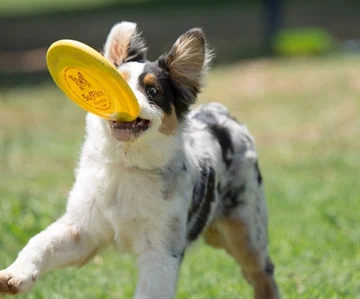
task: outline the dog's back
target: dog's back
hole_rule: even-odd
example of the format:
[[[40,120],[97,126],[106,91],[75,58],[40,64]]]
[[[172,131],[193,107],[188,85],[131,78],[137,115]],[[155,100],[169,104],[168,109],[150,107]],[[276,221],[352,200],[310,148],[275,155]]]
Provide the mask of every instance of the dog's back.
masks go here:
[[[212,103],[199,106],[189,113],[189,127],[184,133],[185,147],[184,145],[185,155],[195,167],[193,171],[196,177],[193,186],[192,202],[189,210],[188,225],[188,235],[190,240],[196,239],[207,224],[211,223],[222,217],[237,217],[241,214],[246,222],[250,218],[259,218],[256,220],[267,224],[266,209],[262,184],[262,178],[259,168],[253,139],[245,125],[240,123],[230,115],[226,107],[218,103]],[[259,238],[265,238],[266,232],[261,232]]]

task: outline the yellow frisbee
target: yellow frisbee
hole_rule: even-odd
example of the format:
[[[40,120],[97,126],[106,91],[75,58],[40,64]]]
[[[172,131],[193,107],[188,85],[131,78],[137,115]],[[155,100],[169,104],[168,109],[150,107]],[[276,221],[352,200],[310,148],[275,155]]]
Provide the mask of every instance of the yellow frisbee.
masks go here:
[[[106,60],[102,55],[92,48],[82,43],[71,40],[61,40],[52,44],[48,50],[46,59],[48,68],[52,77],[59,88],[73,101],[82,108],[87,111],[109,120],[124,121],[129,122],[134,120],[138,117],[140,110],[137,100],[130,87],[113,65]]]

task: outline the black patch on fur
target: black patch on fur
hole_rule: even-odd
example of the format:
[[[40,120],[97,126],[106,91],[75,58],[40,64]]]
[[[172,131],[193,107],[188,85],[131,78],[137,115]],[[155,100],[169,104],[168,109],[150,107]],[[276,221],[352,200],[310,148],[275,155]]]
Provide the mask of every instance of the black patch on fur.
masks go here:
[[[126,62],[145,62],[146,58],[146,54],[147,50],[144,39],[141,37],[135,37],[137,38],[132,38],[128,46],[127,51],[127,55],[125,61]]]
[[[192,226],[188,228],[188,232],[187,237],[189,241],[193,241],[197,239],[205,227],[211,210],[211,205],[215,198],[215,172],[213,168],[204,166],[201,170],[201,174],[193,189],[193,197],[191,206],[189,212],[188,219],[188,223],[193,222]],[[195,219],[194,222],[191,220]]]
[[[217,189],[218,194],[220,194],[222,189],[221,184],[222,183],[218,182]]]
[[[232,142],[231,135],[228,129],[220,124],[212,113],[208,111],[201,111],[194,116],[194,118],[206,124],[212,134],[218,141],[221,147],[223,160],[227,167],[231,166],[232,156],[234,152],[234,147]]]
[[[213,134],[218,140],[222,150],[222,154],[224,162],[228,168],[230,166],[232,159],[232,155],[234,151],[230,133],[227,128],[217,125],[215,126],[210,127],[211,131]]]
[[[185,163],[183,163],[182,168],[183,172],[186,172],[187,171],[187,167]]]
[[[159,107],[167,114],[172,114],[171,106],[173,105],[175,109],[175,113],[178,119],[182,120],[189,111],[190,104],[185,101],[184,100],[176,85],[176,82],[173,82],[168,72],[159,66],[158,62],[149,62],[145,65],[143,74],[140,75],[139,80],[139,84],[146,92],[149,87],[156,87],[159,91],[157,95],[153,96],[146,94],[149,101],[153,103]],[[145,77],[148,72],[156,76],[157,86],[146,86],[143,81]]]
[[[266,264],[265,269],[265,273],[270,276],[274,275],[275,270],[275,266],[269,261],[267,261]]]
[[[255,170],[257,174],[257,180],[259,185],[261,185],[263,181],[261,173],[259,168],[258,161],[256,161],[255,164]]]
[[[188,216],[188,222],[192,219],[193,215],[200,209],[202,202],[204,198],[208,176],[208,170],[204,167],[203,167],[200,172],[200,176],[198,180],[197,180],[193,189],[193,193],[192,200]]]
[[[166,55],[162,55],[156,62],[158,67],[162,69],[163,75],[167,76],[168,80],[172,93],[173,98],[172,101],[175,107],[175,111],[179,120],[183,119],[188,112],[191,105],[195,103],[197,93],[200,91],[198,90],[192,94],[190,94],[188,89],[171,78],[169,71],[169,68],[166,62]]]
[[[221,201],[225,210],[224,213],[227,214],[231,210],[236,207],[240,205],[244,205],[245,204],[245,200],[243,199],[243,195],[246,189],[245,184],[243,184],[237,187],[235,187],[230,185],[221,190],[220,195],[222,200]]]
[[[144,90],[147,97],[150,102],[154,104],[160,108],[167,114],[171,114],[172,110],[171,105],[174,101],[171,88],[170,87],[169,80],[168,76],[164,73],[162,69],[158,67],[155,63],[149,63],[151,62],[145,64],[144,71],[139,78],[139,84]],[[156,86],[150,85],[145,85],[144,80],[145,76],[150,73],[156,77]],[[158,93],[154,96],[148,95],[147,91],[150,87],[154,87],[158,89]]]
[[[190,40],[196,41],[193,45],[195,50],[202,53],[203,57],[198,62],[199,56],[192,62],[185,59],[176,60],[178,59],[177,55],[182,55],[181,52],[186,51],[191,51],[188,46],[186,50],[179,50],[180,45],[176,43],[173,47],[170,52],[161,56],[158,61],[158,65],[169,73],[174,82],[174,90],[176,90],[180,101],[184,103],[184,108],[187,110],[189,105],[194,104],[201,87],[201,78],[202,67],[204,63],[206,50],[206,42],[204,34],[200,28],[193,28],[182,35],[179,39],[181,45],[181,41]],[[187,76],[187,72],[194,72],[199,74],[192,79],[191,76]],[[193,65],[189,65],[194,62],[198,69],[192,69]]]

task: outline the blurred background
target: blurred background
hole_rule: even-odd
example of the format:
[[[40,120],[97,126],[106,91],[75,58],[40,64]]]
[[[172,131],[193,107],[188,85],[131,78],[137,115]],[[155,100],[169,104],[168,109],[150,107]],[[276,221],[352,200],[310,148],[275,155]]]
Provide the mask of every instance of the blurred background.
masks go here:
[[[147,41],[150,61],[169,50],[179,35],[193,27],[202,27],[217,55],[205,90],[198,102],[218,101],[228,106],[234,116],[247,125],[255,137],[264,178],[270,216],[269,230],[271,255],[277,267],[277,279],[284,298],[358,298],[360,291],[360,230],[358,222],[360,211],[360,1],[352,0],[170,0],[0,0],[0,269],[9,265],[31,236],[43,229],[63,213],[84,134],[84,112],[67,100],[51,79],[46,68],[45,55],[50,44],[59,39],[76,39],[100,50],[113,23],[125,20],[137,22]],[[45,275],[32,292],[20,298],[132,298],[136,282],[135,258],[109,250],[97,256],[86,266],[75,271],[71,269]],[[180,276],[178,298],[251,298],[252,294],[235,263],[223,252],[208,248],[201,241],[187,253]]]
[[[169,50],[175,38],[182,33],[192,27],[203,27],[210,43],[217,53],[216,64],[231,63],[238,60],[273,55],[321,54],[336,50],[343,51],[360,50],[359,31],[359,19],[360,3],[355,0],[303,0],[227,0],[223,1],[211,0],[186,0],[180,1],[170,0],[80,0],[76,1],[68,0],[2,0],[0,4],[0,69],[3,76],[1,83],[7,85],[21,74],[25,77],[29,72],[32,79],[48,78],[44,56],[49,45],[56,40],[67,38],[82,41],[97,49],[101,49],[110,27],[121,20],[130,20],[138,23],[146,38],[150,49],[148,58],[156,59],[159,54]]]

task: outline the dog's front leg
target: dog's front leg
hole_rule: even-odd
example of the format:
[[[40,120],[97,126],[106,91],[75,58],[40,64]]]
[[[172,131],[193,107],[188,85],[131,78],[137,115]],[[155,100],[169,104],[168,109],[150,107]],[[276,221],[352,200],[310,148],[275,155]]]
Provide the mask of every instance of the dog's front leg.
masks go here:
[[[96,248],[87,233],[65,216],[51,225],[45,230],[33,237],[19,254],[17,260],[6,269],[0,272],[0,294],[17,294],[29,290],[34,284],[37,278],[43,273],[50,270],[76,264],[82,264],[95,252]]]
[[[169,251],[162,248],[152,248],[138,255],[139,277],[135,299],[171,299],[175,298],[176,284],[177,278],[182,256],[171,254]]]

